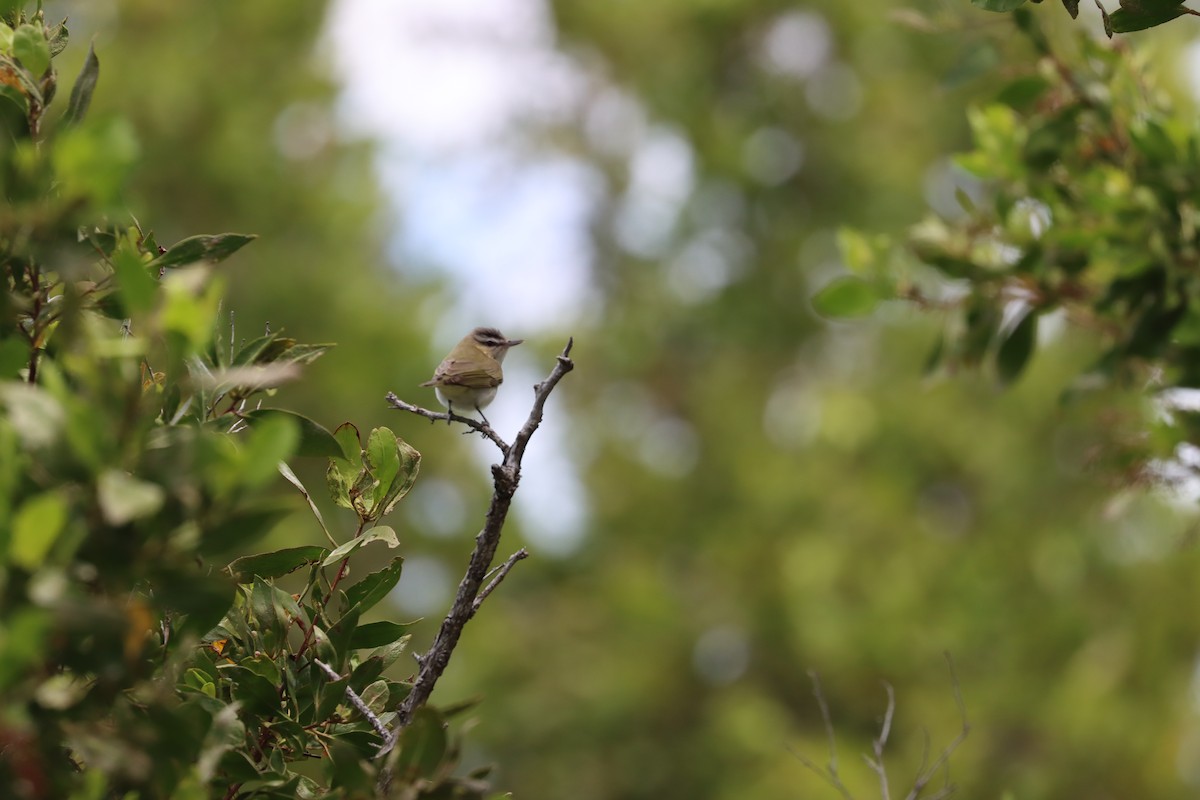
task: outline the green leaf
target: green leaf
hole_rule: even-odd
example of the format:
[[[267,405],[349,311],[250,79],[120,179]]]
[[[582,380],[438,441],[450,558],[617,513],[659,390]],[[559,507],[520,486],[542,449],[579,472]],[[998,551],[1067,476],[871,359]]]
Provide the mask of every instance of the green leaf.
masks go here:
[[[7,53],[11,53],[14,36],[14,31],[10,26],[4,23],[0,23],[0,52]],[[2,9],[2,4],[0,4],[0,12]]]
[[[3,636],[0,640],[0,689],[6,689],[24,676],[29,666],[44,662],[46,643],[54,627],[52,618],[48,612],[41,609],[25,606],[6,613]]]
[[[203,635],[219,623],[232,606],[237,586],[227,577],[219,573],[205,575],[182,571],[174,571],[169,573],[159,573],[154,580],[155,592],[165,607],[185,615],[187,619],[177,625],[177,631],[182,635]]]
[[[278,687],[266,678],[250,669],[240,666],[229,667],[226,673],[233,681],[232,698],[243,705],[246,713],[264,715],[280,711],[280,696]]]
[[[1113,33],[1125,33],[1143,30],[1163,24],[1186,13],[1184,9],[1175,4],[1168,7],[1153,7],[1151,3],[1143,1],[1146,7],[1137,8],[1124,6],[1108,15],[1108,26]]]
[[[234,233],[226,233],[215,235],[199,235],[186,238],[175,244],[151,263],[151,269],[166,269],[182,267],[201,261],[216,262],[226,259],[258,236]]]
[[[249,487],[259,486],[275,475],[279,464],[292,455],[300,441],[300,431],[296,419],[300,415],[280,414],[268,414],[251,427],[242,447],[242,466],[240,473],[243,484]]]
[[[445,721],[437,711],[428,707],[423,707],[416,712],[411,724],[401,734],[394,763],[397,778],[402,784],[412,782],[419,778],[431,778],[436,774],[445,757],[448,744]]]
[[[398,437],[389,428],[376,428],[370,434],[366,450],[366,462],[375,481],[369,503],[363,503],[369,519],[378,519],[392,510],[399,501],[410,491],[416,480],[420,464],[420,453]]]
[[[12,563],[30,572],[34,571],[40,567],[64,528],[68,517],[68,504],[64,495],[58,490],[35,495],[20,506],[14,518],[11,534],[9,557]]]
[[[277,504],[273,502],[238,510],[221,521],[219,526],[207,528],[201,544],[201,553],[208,555],[216,555],[234,548],[243,550],[266,533],[281,520],[296,510],[289,504]]]
[[[70,38],[69,31],[66,25],[67,20],[64,17],[63,21],[53,27],[46,30],[51,56],[56,57],[66,49]]]
[[[71,197],[93,198],[102,204],[115,201],[131,169],[138,157],[140,149],[134,130],[128,121],[119,117],[102,117],[88,120],[59,131],[51,157],[64,194]]]
[[[360,435],[357,429],[352,423],[346,422],[336,428],[333,435],[335,439],[341,448],[343,457],[357,467],[362,465],[362,451]]]
[[[347,676],[336,681],[332,681],[320,687],[320,698],[317,704],[314,717],[316,721],[324,721],[332,715],[338,706],[346,702],[345,697],[345,690],[351,679]]]
[[[987,11],[998,12],[1008,12],[1014,10],[1025,4],[1026,0],[971,0],[972,5]]]
[[[367,797],[376,795],[373,791],[376,779],[376,768],[368,759],[364,759],[360,749],[347,741],[336,738],[327,745],[330,762],[330,787],[335,795],[341,797]]]
[[[1079,0],[1062,0],[1064,7],[1073,19],[1078,18],[1079,8]]]
[[[399,580],[402,572],[403,558],[397,557],[384,569],[370,574],[347,590],[346,595],[351,608],[361,607],[360,611],[364,613],[386,597]]]
[[[382,541],[390,548],[396,548],[399,544],[396,532],[390,526],[378,526],[369,530],[362,535],[341,545],[331,552],[320,565],[326,567],[336,563],[348,557],[360,547],[375,541]]]
[[[115,527],[120,527],[134,520],[154,515],[162,507],[166,497],[165,490],[157,484],[137,479],[119,470],[108,469],[97,478],[97,498],[103,518],[108,525]]]
[[[49,68],[51,61],[50,46],[42,27],[29,24],[22,24],[14,32],[12,48],[13,53],[23,66],[35,79],[39,79]]]
[[[362,612],[356,607],[352,607],[328,630],[327,641],[334,654],[330,664],[336,668],[346,662],[350,653],[350,641],[357,627]]]
[[[872,312],[882,298],[881,294],[875,285],[857,277],[845,276],[836,279],[817,292],[812,299],[813,308],[819,313],[828,317],[850,317],[863,316]]]
[[[63,118],[64,124],[73,125],[82,121],[88,111],[93,93],[99,77],[99,62],[94,50],[94,46],[90,45],[88,53],[84,63],[72,89],[66,111]]]
[[[1002,384],[1007,385],[1015,381],[1023,371],[1036,345],[1038,314],[1031,309],[1008,334],[999,347],[996,358],[997,373]]]
[[[20,370],[28,366],[31,352],[29,344],[15,337],[14,337],[0,341],[0,380],[17,378]]]
[[[275,417],[282,417],[294,422],[299,433],[299,440],[295,455],[307,457],[333,457],[341,454],[341,449],[336,439],[327,429],[309,418],[294,412],[282,409],[258,409],[243,415],[254,424]]]
[[[118,290],[126,308],[132,315],[148,311],[153,307],[159,286],[158,281],[151,274],[136,247],[127,237],[122,237],[121,244],[111,257],[111,262],[116,279]]]
[[[328,553],[328,549],[320,546],[311,545],[283,549],[268,553],[245,556],[235,560],[228,565],[227,569],[234,579],[240,583],[251,583],[255,577],[267,579],[277,578],[290,573],[308,564],[318,563]]]
[[[0,399],[25,447],[31,449],[45,447],[53,443],[58,436],[66,419],[64,409],[54,397],[44,389],[21,382],[12,381],[0,384]]]
[[[336,545],[335,541],[330,533],[321,513],[315,502],[306,488],[292,470],[286,463],[281,462],[278,466],[279,471],[284,478],[299,490],[307,502],[311,511],[321,527],[326,537],[331,543]]]
[[[350,640],[350,649],[361,649],[383,647],[394,643],[405,637],[410,626],[406,624],[387,621],[379,621],[358,626]]]
[[[995,101],[1003,104],[1019,111],[1027,110],[1051,88],[1048,81],[1039,75],[1025,75],[1011,81],[1002,88],[996,96]]]
[[[388,490],[382,497],[382,516],[390,513],[398,502],[411,490],[418,476],[421,458],[421,454],[397,436],[396,445],[399,457],[399,469]]]
[[[849,272],[861,276],[871,273],[876,265],[875,250],[867,236],[859,231],[846,227],[838,228],[836,236],[837,246],[843,263]]]
[[[256,628],[265,635],[269,633],[278,636],[283,633],[285,622],[279,615],[274,595],[274,587],[269,584],[259,577],[255,577],[250,594],[250,612]]]

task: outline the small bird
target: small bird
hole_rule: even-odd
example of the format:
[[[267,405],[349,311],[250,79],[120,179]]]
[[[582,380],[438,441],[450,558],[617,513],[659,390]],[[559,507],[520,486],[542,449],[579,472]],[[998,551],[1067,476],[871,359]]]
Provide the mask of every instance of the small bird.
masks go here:
[[[459,342],[438,366],[432,379],[419,385],[435,387],[437,399],[453,415],[455,406],[473,408],[488,423],[482,409],[491,403],[503,378],[501,363],[510,348],[523,343],[523,339],[508,340],[497,328],[477,327]]]

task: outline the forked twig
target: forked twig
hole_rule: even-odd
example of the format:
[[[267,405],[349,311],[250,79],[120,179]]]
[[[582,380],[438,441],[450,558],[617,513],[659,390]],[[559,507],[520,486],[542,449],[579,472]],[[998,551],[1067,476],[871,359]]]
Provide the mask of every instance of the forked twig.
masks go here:
[[[925,800],[944,800],[952,795],[957,788],[949,779],[948,761],[969,734],[970,726],[960,684],[951,655],[947,652],[945,656],[950,672],[955,700],[962,723],[959,733],[939,754],[933,762],[929,762],[930,742],[928,731],[924,731],[924,745],[921,765],[904,800],[920,800],[924,791],[940,771],[945,773],[945,784],[931,795],[925,796]],[[829,762],[823,767],[792,748],[788,749],[804,766],[838,791],[844,800],[856,800],[842,779],[839,770],[834,731],[828,704],[816,672],[809,670],[809,675],[820,712],[829,747]],[[881,800],[890,800],[890,787],[884,759],[884,753],[891,734],[895,710],[895,696],[893,688],[885,682],[884,686],[887,694],[887,705],[879,734],[872,742],[872,755],[863,754],[865,762],[878,778]]]
[[[569,339],[549,376],[535,387],[534,402],[528,417],[511,444],[507,444],[485,423],[453,414],[443,414],[408,404],[389,393],[386,398],[392,406],[429,419],[458,421],[479,432],[495,444],[503,455],[503,463],[492,465],[493,493],[483,526],[475,540],[475,545],[451,606],[430,648],[417,659],[419,669],[410,692],[398,708],[394,726],[376,758],[382,757],[392,750],[404,729],[410,724],[417,710],[426,703],[445,668],[466,624],[478,610],[484,598],[496,588],[515,563],[529,555],[521,549],[493,572],[491,567],[511,503],[520,480],[521,464],[527,444],[540,424],[547,399],[560,380],[575,367],[570,355],[574,339]],[[380,790],[386,796],[391,771],[386,765],[379,775]],[[493,580],[485,586],[483,582],[491,576]]]

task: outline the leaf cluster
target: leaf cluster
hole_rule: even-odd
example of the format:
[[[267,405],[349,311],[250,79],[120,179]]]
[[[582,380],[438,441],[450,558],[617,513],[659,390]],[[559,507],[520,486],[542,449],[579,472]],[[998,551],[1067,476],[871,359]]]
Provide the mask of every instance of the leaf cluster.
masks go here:
[[[1051,314],[1063,315],[1095,340],[1100,355],[1072,381],[1071,395],[1112,386],[1152,386],[1161,391],[1200,386],[1200,237],[1200,181],[1200,129],[1174,112],[1171,101],[1130,54],[1080,36],[1078,58],[1060,57],[1029,13],[1018,13],[1016,21],[1037,51],[1035,62],[1007,81],[991,101],[967,111],[975,147],[954,159],[972,191],[959,190],[957,213],[929,216],[908,232],[908,259],[894,252],[885,238],[842,232],[842,258],[853,274],[839,279],[814,296],[815,307],[830,316],[870,312],[879,299],[904,298],[945,316],[945,328],[929,357],[930,368],[988,365],[1005,385],[1018,379],[1036,350],[1040,327]],[[1162,430],[1160,455],[1168,454],[1189,432],[1186,424]]]
[[[1110,38],[1116,33],[1126,33],[1144,30],[1164,24],[1185,15],[1197,16],[1197,12],[1184,6],[1185,0],[1119,0],[1119,8],[1111,13],[1097,0],[1096,5],[1101,14],[1105,31]],[[997,12],[1021,11],[1027,0],[971,0],[972,4],[985,10]],[[1073,19],[1078,17],[1080,0],[1062,0],[1062,4]],[[1035,5],[1044,0],[1028,0]]]
[[[414,485],[421,455],[385,428],[372,431],[365,445],[349,423],[333,433],[293,411],[262,405],[330,347],[300,343],[276,331],[243,341],[222,308],[223,279],[215,267],[255,238],[237,233],[193,236],[165,248],[143,226],[110,221],[137,144],[123,122],[86,117],[101,65],[91,51],[64,114],[48,125],[46,111],[56,84],[53,60],[67,43],[67,29],[18,10],[0,11],[0,188],[6,199],[0,218],[0,629],[0,796],[18,798],[374,797],[374,755],[409,684],[383,675],[405,653],[408,625],[364,619],[400,579],[403,559],[393,554],[381,570],[351,582],[349,560],[359,549],[396,550],[396,531],[378,524]],[[403,797],[484,797],[483,775],[454,776],[459,746],[447,732],[448,713],[424,707],[401,736],[392,792]],[[272,490],[278,472],[301,491],[329,543],[236,557],[296,510]],[[340,544],[286,460],[302,456],[330,457],[329,482],[336,503],[354,511],[358,527]],[[306,577],[295,592],[278,583],[301,570]]]

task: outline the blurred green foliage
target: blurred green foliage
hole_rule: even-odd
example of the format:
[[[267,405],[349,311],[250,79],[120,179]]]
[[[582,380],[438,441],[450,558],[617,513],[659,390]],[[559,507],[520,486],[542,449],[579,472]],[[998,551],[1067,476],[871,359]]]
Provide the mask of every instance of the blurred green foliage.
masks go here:
[[[122,187],[139,149],[128,123],[118,117],[88,115],[101,64],[90,50],[61,117],[46,115],[58,83],[54,58],[67,46],[68,27],[47,24],[40,8],[30,16],[17,9],[0,16],[0,104],[0,185],[6,200],[0,219],[0,273],[5,284],[0,329],[0,733],[0,795],[14,800],[130,798],[375,797],[380,746],[399,736],[388,763],[392,796],[484,798],[484,769],[456,776],[459,747],[441,711],[424,706],[401,733],[388,728],[410,684],[381,676],[405,653],[410,636],[404,623],[362,620],[397,585],[403,564],[396,531],[379,523],[414,486],[421,455],[387,428],[374,428],[364,442],[349,422],[333,432],[291,410],[262,405],[330,347],[303,344],[276,331],[238,342],[222,308],[224,277],[215,267],[256,239],[240,233],[190,236],[166,247],[120,208]],[[306,497],[329,546],[298,546],[241,556],[297,508],[269,488],[280,474]],[[335,537],[287,460],[304,456],[328,457],[327,481],[334,503],[352,511],[357,523],[351,536]],[[365,550],[385,551],[383,568],[350,580],[350,562]],[[307,573],[294,593],[275,582],[302,569]]]
[[[603,322],[574,328],[580,368],[548,414],[571,416],[567,441],[590,496],[588,540],[561,560],[532,549],[466,634],[437,699],[485,697],[463,761],[500,764],[499,783],[523,798],[717,798],[833,796],[788,750],[822,761],[827,743],[805,670],[820,671],[838,736],[845,780],[860,798],[877,794],[876,780],[856,759],[878,732],[890,681],[898,702],[889,760],[898,787],[920,764],[926,728],[936,751],[960,724],[941,653],[953,654],[973,731],[950,765],[965,796],[1176,798],[1194,790],[1200,722],[1190,704],[1198,629],[1191,511],[1131,485],[1146,463],[1146,434],[1159,435],[1154,404],[1117,381],[1061,404],[1062,396],[1120,340],[1110,331],[1066,326],[1039,314],[1036,356],[1031,326],[1005,352],[1005,392],[987,372],[921,376],[945,320],[895,301],[872,270],[903,266],[872,232],[900,233],[952,186],[977,187],[945,155],[970,149],[972,132],[992,133],[997,107],[1020,127],[1054,119],[1055,107],[1017,106],[1014,70],[1028,75],[1031,96],[1071,100],[1061,72],[1004,16],[975,11],[967,3],[809,2],[659,0],[633,5],[554,3],[559,50],[593,69],[686,145],[694,180],[660,250],[641,253],[620,238],[619,214],[634,190],[630,154],[588,135],[587,106],[540,145],[561,146],[604,178],[593,220],[594,284]],[[341,344],[277,397],[320,422],[354,418],[365,431],[389,422],[426,455],[422,475],[455,481],[468,459],[437,429],[389,420],[381,397],[425,379],[437,356],[427,348],[429,287],[381,256],[378,194],[364,150],[335,140],[299,159],[277,146],[277,131],[298,107],[337,127],[327,64],[311,54],[325,3],[124,0],[106,32],[105,75],[89,113],[126,112],[141,142],[130,191],[138,218],[152,219],[163,242],[200,230],[249,230],[261,234],[227,277],[240,331],[283,326],[299,339]],[[1125,75],[1138,50],[1080,60],[1067,13],[1036,7],[1069,74],[1111,91],[1094,69]],[[468,484],[463,537],[441,540],[404,514],[404,553],[433,553],[457,570],[484,502]],[[1086,135],[1048,134],[1081,188],[1107,164],[1080,151],[1105,123],[1085,108]],[[783,69],[768,54],[780,32],[809,32],[826,50],[808,72]],[[726,258],[723,284],[681,293],[677,266],[698,249]],[[1117,196],[1114,206],[1140,215],[1113,242],[1153,241],[1146,210]],[[1107,101],[1118,119],[1154,110],[1125,83]],[[820,312],[874,311],[850,323],[822,320],[809,301],[837,278],[853,287],[811,302]],[[317,527],[268,536],[274,547],[323,546]],[[1168,111],[1167,139],[1175,149],[1192,136],[1182,111]],[[789,138],[804,154],[791,172],[761,155],[788,151]],[[998,327],[978,351],[992,365],[999,353]],[[1135,165],[1165,164],[1125,149]],[[972,213],[994,216],[993,194]],[[1044,182],[1019,156],[1005,160]],[[964,219],[941,202],[951,229]],[[297,467],[307,487],[324,477]],[[383,681],[408,674],[401,660]]]

